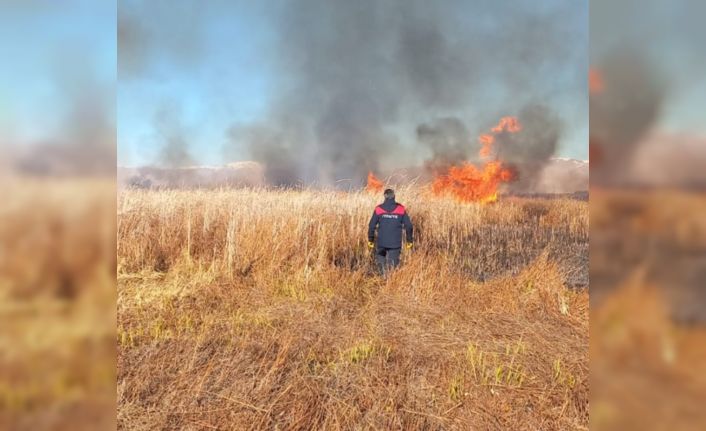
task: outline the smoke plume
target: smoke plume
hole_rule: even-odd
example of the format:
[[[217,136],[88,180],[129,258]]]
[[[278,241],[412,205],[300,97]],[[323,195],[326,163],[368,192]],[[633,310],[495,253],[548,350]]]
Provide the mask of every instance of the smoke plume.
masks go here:
[[[432,169],[474,157],[478,150],[477,136],[486,126],[507,115],[519,115],[523,108],[541,102],[550,114],[546,116],[560,123],[569,118],[586,119],[581,103],[585,90],[585,61],[587,45],[586,3],[566,2],[537,7],[531,2],[468,2],[460,0],[386,0],[269,2],[259,6],[238,2],[212,1],[206,9],[199,2],[183,0],[141,2],[126,0],[119,3],[118,36],[120,80],[157,80],[165,73],[204,71],[214,43],[228,44],[228,40],[214,40],[214,22],[252,10],[265,22],[256,31],[272,32],[252,46],[258,50],[257,61],[272,71],[263,100],[266,106],[255,120],[236,118],[224,131],[223,158],[248,157],[264,165],[270,184],[311,184],[332,185],[346,179],[362,184],[369,170],[381,173],[426,163]],[[207,94],[215,98],[224,93],[214,81]],[[168,151],[161,165],[183,162]],[[210,99],[203,104],[230,105]],[[577,96],[569,104],[566,94]],[[504,152],[519,149],[511,144]]]
[[[469,8],[462,2],[382,2],[370,0],[347,2],[309,0],[289,4],[281,13],[281,38],[275,53],[276,63],[281,77],[267,117],[257,124],[233,126],[228,134],[233,145],[245,145],[254,159],[264,164],[268,179],[277,184],[289,184],[301,181],[331,184],[340,179],[362,180],[368,172],[398,168],[407,160],[402,154],[410,152],[429,155],[427,163],[432,169],[466,159],[477,152],[476,127],[520,111],[525,112],[530,133],[525,140],[503,144],[503,158],[532,163],[537,170],[556,150],[560,119],[551,113],[550,100],[540,113],[533,108],[521,109],[533,100],[544,100],[557,89],[540,84],[529,70],[560,69],[565,59],[560,57],[585,48],[564,27],[566,8],[541,13],[522,7],[485,6],[477,11],[496,21],[492,26],[468,26],[458,15]],[[397,165],[381,164],[393,154],[399,154]],[[488,94],[487,87],[501,88],[500,94]],[[400,130],[412,139],[400,138]],[[529,171],[528,182],[536,176]],[[540,121],[536,130],[531,121]]]
[[[699,116],[689,115],[694,111],[701,110],[701,105],[692,101],[704,99],[706,62],[701,54],[706,37],[706,29],[701,21],[706,8],[703,2],[693,1],[669,2],[630,0],[616,2],[599,0],[591,2],[591,62],[595,75],[600,78],[601,85],[591,91],[590,102],[591,185],[610,186],[655,184],[657,176],[663,184],[671,183],[671,178],[686,176],[694,179],[700,175],[704,184],[702,169],[685,172],[691,165],[674,163],[670,160],[694,160],[694,145],[684,145],[685,141],[700,141],[704,135],[703,122]],[[652,148],[656,135],[664,140],[659,156]]]
[[[437,173],[447,168],[453,164],[461,160],[467,160],[476,144],[471,135],[468,129],[460,119],[452,117],[438,119],[428,123],[421,124],[416,128],[417,140],[421,145],[430,149],[431,153],[431,158],[427,161],[426,166],[432,173]]]
[[[101,176],[114,175],[116,164],[116,129],[114,116],[115,96],[115,85],[98,79],[97,74],[87,60],[81,60],[78,55],[73,56],[65,55],[67,65],[55,68],[50,79],[64,104],[65,113],[61,115],[60,128],[43,140],[22,145],[13,164],[14,169],[25,174],[48,176],[57,175]]]
[[[171,168],[178,167],[184,167],[194,165],[195,161],[188,148],[188,141],[186,137],[186,132],[182,124],[180,113],[176,105],[172,103],[166,103],[155,113],[153,121],[157,138],[161,143],[159,159],[162,166]]]
[[[592,93],[590,101],[590,142],[593,159],[591,166],[591,180],[594,185],[610,184],[614,185],[633,180],[630,168],[642,140],[659,118],[664,101],[666,90],[664,83],[657,78],[654,66],[642,51],[625,48],[620,48],[602,58],[595,69],[601,80],[601,89]]]
[[[511,184],[511,190],[517,192],[529,192],[535,190],[538,182],[547,163],[557,151],[562,125],[558,117],[545,106],[541,105],[528,105],[522,109],[518,115],[518,119],[522,127],[521,132],[512,134],[502,133],[497,140],[498,153],[497,157],[515,168],[518,174],[515,182]]]
[[[181,70],[196,67],[202,57],[204,48],[203,39],[207,26],[205,15],[206,10],[200,2],[188,1],[153,0],[147,2],[132,0],[121,0],[118,4],[117,38],[118,56],[118,79],[125,80],[148,77],[154,79],[160,76],[159,63],[167,64]],[[169,73],[168,69],[162,73]]]

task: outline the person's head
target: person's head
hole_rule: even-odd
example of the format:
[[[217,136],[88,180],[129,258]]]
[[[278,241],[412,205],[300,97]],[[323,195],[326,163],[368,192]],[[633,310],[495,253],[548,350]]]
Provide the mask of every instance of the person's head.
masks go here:
[[[393,189],[386,189],[384,192],[384,198],[387,199],[394,199],[395,197],[395,193]]]

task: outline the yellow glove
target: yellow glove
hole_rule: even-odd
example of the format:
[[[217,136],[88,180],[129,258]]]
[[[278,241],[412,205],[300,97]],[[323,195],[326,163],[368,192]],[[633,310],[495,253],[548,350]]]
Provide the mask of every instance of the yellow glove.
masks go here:
[[[370,241],[368,243],[368,248],[373,249],[374,247],[374,242]]]
[[[406,249],[411,250],[413,246],[413,243],[409,242],[407,243],[406,244]]]

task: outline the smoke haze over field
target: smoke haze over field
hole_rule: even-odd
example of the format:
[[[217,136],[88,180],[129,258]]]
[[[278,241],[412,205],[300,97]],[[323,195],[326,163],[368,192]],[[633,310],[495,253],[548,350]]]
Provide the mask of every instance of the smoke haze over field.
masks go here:
[[[146,77],[155,78],[160,74],[153,66],[164,60],[181,69],[194,68],[203,57],[204,48],[203,39],[206,29],[206,10],[200,2],[188,1],[155,0],[147,1],[121,0],[118,5],[117,35],[118,39],[118,78],[122,80],[138,79]],[[220,2],[213,2],[216,6]]]
[[[218,45],[227,44],[217,17],[238,17],[246,3],[216,2],[191,14],[185,23],[182,12],[194,9],[192,2],[175,1],[178,14],[168,10],[172,2],[119,3],[119,73],[122,79],[142,83],[156,81],[168,67],[178,71],[176,75],[211,86],[206,101],[174,100],[186,113],[184,123],[191,122],[222,136],[222,142],[194,143],[189,141],[177,146],[177,153],[206,154],[209,146],[217,148],[222,162],[248,158],[264,164],[268,181],[274,184],[313,183],[331,185],[342,179],[362,181],[369,170],[384,173],[404,166],[445,164],[475,157],[478,150],[477,136],[503,116],[534,112],[549,131],[538,133],[530,123],[524,126],[532,132],[502,146],[503,156],[514,162],[532,162],[539,166],[558,151],[562,131],[571,131],[574,141],[586,127],[587,6],[581,2],[564,3],[548,0],[535,4],[450,1],[306,1],[270,3],[251,13],[263,24],[243,35],[263,43],[253,42],[253,57],[267,84],[257,98],[263,103],[256,115],[232,115],[228,123],[216,122],[214,109],[201,108],[240,103],[228,96],[228,88],[220,79],[202,80],[208,69],[219,66],[208,61]],[[177,136],[155,120],[164,98],[156,97],[150,124],[140,126],[162,136]],[[163,166],[173,164],[172,152],[163,153],[164,141],[155,140],[152,163]],[[201,121],[188,117],[195,103],[205,112]],[[227,77],[228,85],[248,80],[239,75]],[[245,75],[251,66],[237,68]],[[152,28],[159,21],[159,32]]]
[[[433,120],[432,122],[420,124],[416,129],[417,139],[420,144],[427,147],[431,150],[431,159],[427,166],[433,172],[437,172],[460,160],[466,160],[471,156],[473,148],[477,145],[475,141],[465,125],[460,119],[453,117],[445,117]]]
[[[178,109],[178,105],[174,103],[170,104],[166,104],[156,112],[153,119],[156,131],[156,135],[157,140],[162,142],[160,153],[160,160],[162,165],[166,167],[182,167],[194,165],[194,159],[189,151],[187,142],[186,133],[181,122],[181,114]]]
[[[505,11],[508,26],[498,36],[481,27],[464,26],[455,18],[461,4],[415,2],[397,3],[370,1],[340,3],[311,0],[285,10],[282,19],[282,39],[277,52],[278,64],[285,73],[264,128],[276,128],[280,134],[276,139],[248,141],[251,153],[268,167],[268,177],[278,183],[290,183],[297,180],[331,183],[340,178],[362,179],[368,171],[388,170],[399,166],[380,165],[385,153],[432,151],[432,163],[457,161],[467,158],[477,144],[464,121],[457,117],[441,117],[440,113],[487,109],[480,117],[490,118],[487,114],[519,111],[530,96],[540,96],[541,91],[534,88],[530,74],[520,74],[517,70],[533,70],[552,60],[551,50],[583,49],[561,31],[561,20],[556,12],[536,17],[534,22],[520,19],[527,11]],[[522,159],[526,156],[547,159],[555,152],[557,136],[551,136],[551,151],[536,152],[534,146],[546,148],[549,143],[532,139],[523,141],[527,147],[506,146],[507,156]],[[474,95],[476,90],[492,83],[520,92],[521,96],[490,106]],[[417,132],[418,141],[406,146],[388,128],[397,124]],[[419,115],[432,123],[415,124],[412,120]],[[544,116],[558,122],[548,126],[557,131],[559,120],[556,116]],[[263,125],[243,126],[257,131]]]
[[[115,6],[102,2],[73,1],[58,5],[53,2],[3,2],[0,17],[0,41],[0,58],[4,59],[0,73],[0,149],[2,162],[10,172],[36,175],[58,175],[105,176],[114,175],[116,163],[116,131],[115,112],[116,100],[115,69]]]
[[[518,176],[516,181],[510,185],[511,189],[518,192],[530,192],[536,189],[537,183],[542,175],[543,170],[552,156],[556,153],[562,125],[557,115],[542,105],[532,105],[524,107],[519,113],[518,119],[523,128],[520,132],[512,134],[501,134],[497,144],[499,158],[512,166],[516,166]]]
[[[700,169],[694,169],[694,163],[674,163],[675,160],[692,160],[696,157],[701,158],[696,146],[690,143],[701,141],[706,134],[703,118],[703,101],[706,94],[706,63],[701,53],[706,37],[706,30],[700,21],[706,9],[702,2],[692,1],[665,2],[629,0],[620,2],[598,1],[591,2],[591,24],[596,30],[591,37],[591,64],[602,85],[592,91],[590,106],[591,182],[595,185],[648,184],[677,185],[683,182],[706,184],[706,178]],[[655,135],[663,139],[664,150],[654,151]],[[628,16],[631,22],[629,26],[621,25]]]

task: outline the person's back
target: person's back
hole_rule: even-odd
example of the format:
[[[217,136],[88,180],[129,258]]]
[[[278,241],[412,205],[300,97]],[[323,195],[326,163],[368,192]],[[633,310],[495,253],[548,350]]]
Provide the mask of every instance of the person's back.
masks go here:
[[[408,248],[412,246],[413,240],[413,226],[404,206],[396,202],[394,191],[390,189],[384,191],[385,201],[376,207],[370,220],[368,234],[369,246],[375,249],[376,260],[382,272],[389,266],[395,267],[399,265],[399,260],[402,243],[402,234],[403,228],[406,232],[406,239]],[[375,239],[376,228],[377,230],[377,243]]]

